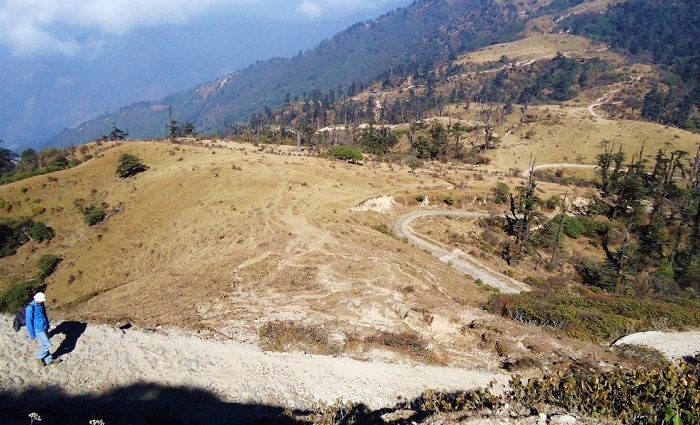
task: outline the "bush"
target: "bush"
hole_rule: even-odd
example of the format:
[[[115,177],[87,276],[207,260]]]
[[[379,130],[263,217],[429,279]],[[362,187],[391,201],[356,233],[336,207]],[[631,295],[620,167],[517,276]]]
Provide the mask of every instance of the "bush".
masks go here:
[[[84,213],[85,221],[88,225],[92,226],[103,221],[107,214],[106,206],[103,202],[102,204],[94,204],[88,207]]]
[[[536,289],[531,292],[518,294],[495,294],[484,307],[490,312],[519,321],[530,324],[555,328],[570,336],[585,340],[612,340],[633,330],[653,330],[655,322],[665,322],[670,328],[679,329],[695,326],[700,320],[700,300],[692,300],[680,298],[660,299],[641,299],[628,296],[620,296],[609,294],[590,294],[586,296],[566,296]]]
[[[120,157],[118,166],[116,171],[117,175],[121,178],[126,178],[147,170],[148,168],[146,165],[142,164],[140,159],[134,155],[125,153]]]
[[[37,291],[42,285],[42,281],[36,279],[13,285],[13,286],[0,295],[0,311],[7,313],[14,312],[16,309],[30,301],[33,293]]]
[[[415,332],[407,332],[397,333],[385,331],[380,331],[375,334],[365,338],[365,342],[381,344],[381,345],[406,352],[421,357],[430,357],[430,352],[426,340],[417,333]]]
[[[294,349],[299,349],[318,354],[335,354],[339,353],[341,347],[331,340],[326,330],[321,326],[316,326],[300,324],[290,321],[285,321],[273,320],[261,326],[258,332],[259,338],[263,347],[272,351],[286,351]]]
[[[679,366],[671,365],[663,369],[658,368],[627,371],[623,369],[618,369],[604,373],[588,368],[573,366],[566,372],[525,381],[516,376],[510,381],[513,398],[523,405],[532,406],[544,403],[561,407],[568,411],[576,411],[588,416],[600,416],[612,418],[622,423],[657,424],[665,423],[680,424],[700,423],[700,370],[697,365],[682,361]]]
[[[359,161],[363,160],[363,155],[359,149],[348,146],[343,145],[339,145],[331,148],[326,151],[326,155],[330,157],[342,160],[349,161]]]
[[[48,254],[41,256],[38,263],[39,271],[39,276],[42,280],[49,276],[54,272],[58,265],[62,260],[62,258],[55,255]]]
[[[41,205],[37,204],[33,204],[31,208],[32,212],[32,215],[38,215],[43,214],[46,210],[46,208]]]
[[[51,240],[55,236],[55,232],[51,227],[47,226],[42,222],[35,222],[30,228],[28,232],[31,237],[35,240],[39,242],[43,242],[45,240]]]
[[[36,222],[27,218],[19,218],[15,219],[9,218],[4,219],[0,219],[0,258],[15,254],[18,247],[29,241],[30,237],[39,242],[52,239],[55,235],[53,229],[40,222]]]
[[[491,189],[494,195],[494,202],[501,204],[506,203],[509,199],[510,190],[507,184],[502,182],[498,182],[496,186]]]
[[[584,236],[590,238],[605,234],[609,229],[608,223],[597,221],[587,216],[576,216],[578,217],[567,216],[564,221],[563,230],[564,234],[571,238],[575,239],[583,235]]]
[[[88,205],[85,204],[85,200],[77,197],[74,201],[74,204],[80,211],[84,216],[84,220],[88,225],[92,226],[101,222],[102,222],[107,215],[107,210],[108,206],[105,202],[99,203],[100,204],[95,203]]]
[[[557,195],[553,195],[545,200],[543,204],[545,208],[549,210],[553,210],[561,206],[563,203],[562,199],[558,196]]]

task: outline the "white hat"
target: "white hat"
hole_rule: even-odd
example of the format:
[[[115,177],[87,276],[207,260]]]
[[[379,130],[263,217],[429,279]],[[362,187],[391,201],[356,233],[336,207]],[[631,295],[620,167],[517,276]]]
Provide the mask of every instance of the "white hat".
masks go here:
[[[45,294],[43,292],[39,292],[34,295],[34,300],[37,302],[45,302],[46,298]]]

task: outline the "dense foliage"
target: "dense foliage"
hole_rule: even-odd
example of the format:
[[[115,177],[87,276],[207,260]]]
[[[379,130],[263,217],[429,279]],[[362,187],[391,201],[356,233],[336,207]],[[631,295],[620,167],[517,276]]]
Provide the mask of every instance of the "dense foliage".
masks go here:
[[[116,171],[116,174],[121,178],[125,178],[133,176],[148,169],[148,167],[142,163],[140,159],[136,155],[125,153],[121,155]]]
[[[326,155],[332,158],[348,161],[362,161],[363,155],[360,150],[352,147],[342,145],[332,147],[326,151]]]
[[[48,148],[38,152],[30,148],[28,148],[21,152],[17,161],[14,160],[14,155],[9,151],[5,149],[0,149],[0,184],[7,184],[41,174],[45,174],[73,167],[80,163],[70,149],[64,149]],[[4,156],[11,159],[5,161],[1,158]]]
[[[660,326],[681,329],[691,327],[700,322],[700,300],[674,297],[658,298],[645,298],[599,293],[591,293],[584,295],[567,295],[557,288],[535,288],[533,291],[516,295],[500,294],[493,296],[486,307],[491,312],[525,323],[553,328],[569,336],[591,341],[612,341],[630,332],[652,329]]]
[[[569,372],[546,376],[542,378],[532,378],[526,381],[517,379],[511,380],[512,398],[525,406],[532,406],[542,403],[560,406],[572,412],[579,412],[589,416],[613,418],[627,424],[697,424],[700,420],[700,369],[696,360],[688,362],[681,362],[680,366],[670,365],[664,370],[618,370],[602,373],[595,370],[581,367],[572,367]]]
[[[663,66],[666,73],[665,79],[653,88],[645,97],[642,114],[645,119],[681,126],[690,129],[700,129],[700,117],[692,114],[693,107],[700,107],[700,3],[694,0],[661,1],[629,0],[612,5],[607,13],[576,14],[562,21],[561,27],[571,30],[575,33],[603,40],[612,47],[623,51],[639,59],[653,62]]]
[[[41,222],[35,222],[28,218],[2,218],[0,221],[0,257],[3,257],[15,254],[17,248],[27,242],[31,239],[38,242],[52,239],[55,235],[54,230]]]
[[[62,260],[62,258],[51,254],[40,256],[38,263],[38,277],[26,281],[13,283],[9,288],[0,294],[0,312],[11,312],[31,301],[32,295],[39,290],[43,289],[45,286],[44,280],[54,272]]]
[[[539,378],[526,379],[514,374],[509,383],[510,391],[504,394],[496,394],[490,388],[452,393],[428,391],[409,405],[413,411],[424,413],[440,413],[459,412],[461,418],[472,416],[467,411],[478,414],[507,408],[515,418],[520,410],[529,417],[533,412],[551,410],[553,406],[581,416],[612,420],[617,423],[643,425],[650,424],[697,424],[700,419],[700,368],[697,358],[683,360],[677,365],[626,370],[617,369],[603,373],[594,367],[571,366],[566,370]]]
[[[8,290],[0,294],[0,312],[4,312],[8,313],[14,311],[21,306],[31,301],[32,294],[38,291],[43,286],[43,281],[39,279],[33,279],[12,285]]]

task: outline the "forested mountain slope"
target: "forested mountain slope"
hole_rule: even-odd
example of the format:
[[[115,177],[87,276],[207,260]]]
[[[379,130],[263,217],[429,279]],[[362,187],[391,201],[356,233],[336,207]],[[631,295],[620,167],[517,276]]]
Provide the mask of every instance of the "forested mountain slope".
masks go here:
[[[240,124],[250,125],[255,115],[272,117],[274,109],[324,94],[329,102],[352,97],[376,82],[407,81],[412,77],[428,80],[437,68],[447,67],[446,73],[460,71],[452,65],[458,57],[479,48],[524,37],[528,32],[575,33],[608,43],[611,48],[631,61],[661,67],[659,79],[651,89],[625,102],[628,107],[639,110],[641,118],[670,124],[692,130],[699,126],[696,110],[699,100],[697,51],[700,5],[691,1],[660,1],[632,0],[611,5],[601,0],[563,0],[552,2],[533,0],[516,3],[499,0],[421,0],[371,21],[357,23],[311,50],[291,58],[274,58],[259,62],[219,80],[208,82],[186,92],[174,94],[159,101],[135,104],[84,123],[57,136],[51,144],[64,146],[84,142],[109,133],[115,124],[137,138],[161,137],[165,135],[169,107],[173,108],[173,118],[181,123],[190,122],[201,133],[227,133]],[[479,80],[479,86],[465,90],[472,101],[487,101],[521,103],[536,100],[565,101],[573,85],[590,86],[589,75],[611,77],[606,65],[595,61],[582,63],[571,61],[554,73],[537,75],[530,84],[521,78],[515,90],[508,79],[513,74],[499,73],[488,88]],[[549,96],[552,89],[560,95]]]
[[[575,15],[565,19],[560,24],[560,28],[582,35],[604,41],[614,49],[618,50],[638,61],[654,63],[662,66],[664,77],[645,98],[642,114],[645,119],[674,125],[693,130],[700,128],[700,120],[691,116],[692,110],[700,105],[700,3],[694,0],[664,1],[632,0],[613,5],[606,14],[594,13]]]
[[[98,117],[65,132],[54,139],[54,145],[68,145],[83,142],[108,133],[114,123],[129,130],[132,137],[160,137],[164,135],[168,106],[172,106],[179,121],[191,121],[199,131],[215,132],[241,121],[246,122],[252,113],[262,111],[266,108],[280,106],[287,100],[301,97],[314,90],[334,90],[337,96],[352,95],[366,84],[374,81],[384,74],[419,74],[429,72],[436,64],[446,61],[460,53],[498,42],[515,39],[528,18],[552,10],[563,10],[569,2],[557,2],[541,10],[539,6],[549,3],[541,0],[531,0],[516,4],[501,0],[420,0],[408,7],[386,14],[373,21],[357,23],[308,52],[289,58],[275,58],[259,62],[219,80],[206,83],[189,91],[172,95],[159,102],[145,102],[122,108],[115,113]]]

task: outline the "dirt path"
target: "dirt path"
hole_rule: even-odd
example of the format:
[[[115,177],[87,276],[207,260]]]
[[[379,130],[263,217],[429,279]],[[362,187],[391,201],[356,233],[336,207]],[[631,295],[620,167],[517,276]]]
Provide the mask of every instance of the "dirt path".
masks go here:
[[[399,217],[393,225],[393,233],[400,238],[405,237],[412,243],[439,258],[443,262],[448,264],[460,271],[482,281],[485,284],[497,288],[504,293],[517,293],[530,290],[527,285],[495,271],[487,266],[477,261],[459,249],[450,249],[424,235],[419,235],[412,230],[411,223],[418,218],[432,216],[439,216],[477,218],[489,216],[487,212],[463,212],[453,211],[428,210],[424,211],[415,211]]]
[[[664,354],[668,359],[679,359],[688,356],[692,356],[700,354],[700,331],[680,332],[672,332],[648,331],[628,335],[616,341],[615,345],[626,344],[632,344],[648,346],[657,350]]]
[[[529,290],[526,284],[496,272],[458,249],[452,250],[426,236],[415,233],[410,226],[415,219],[431,216],[439,216],[477,218],[487,216],[486,212],[466,212],[430,210],[412,212],[399,217],[393,225],[393,231],[399,237],[406,237],[410,242],[431,253],[444,262],[450,264],[457,269],[505,293],[516,293]],[[658,350],[670,359],[677,359],[700,353],[700,331],[693,331],[689,332],[643,332],[629,335],[617,341],[616,344],[636,344],[645,345]],[[546,164],[541,167],[561,166],[563,165],[580,166],[575,164]]]
[[[602,117],[593,109],[609,102],[613,94],[621,90],[617,89],[606,93],[604,95],[597,99],[595,103],[589,105],[588,110],[592,117],[597,119]]]
[[[551,164],[542,164],[533,166],[534,171],[549,169],[556,169],[565,168],[585,170],[592,170],[597,168],[597,165],[589,164],[560,163],[555,163]],[[530,169],[530,168],[522,172],[522,177],[527,178],[529,177]]]
[[[185,387],[218,397],[222,402],[258,406],[276,406],[283,408],[309,409],[317,402],[331,404],[340,399],[364,404],[372,409],[392,407],[403,398],[412,399],[428,389],[455,390],[484,387],[493,379],[505,385],[509,379],[506,375],[485,371],[433,366],[410,363],[361,362],[350,358],[313,355],[296,352],[288,353],[266,352],[254,345],[228,340],[203,338],[195,333],[177,329],[164,329],[157,332],[69,322],[59,325],[59,333],[52,337],[53,349],[61,353],[62,363],[41,368],[34,359],[35,342],[29,340],[24,329],[17,333],[12,330],[10,317],[2,315],[0,319],[0,394],[19,394],[35,389],[55,388],[70,397],[113,392],[119,388],[138,388],[143,385],[172,388]],[[32,397],[26,397],[26,407],[10,412],[0,404],[0,423],[27,423],[27,414],[42,407],[32,407]]]

